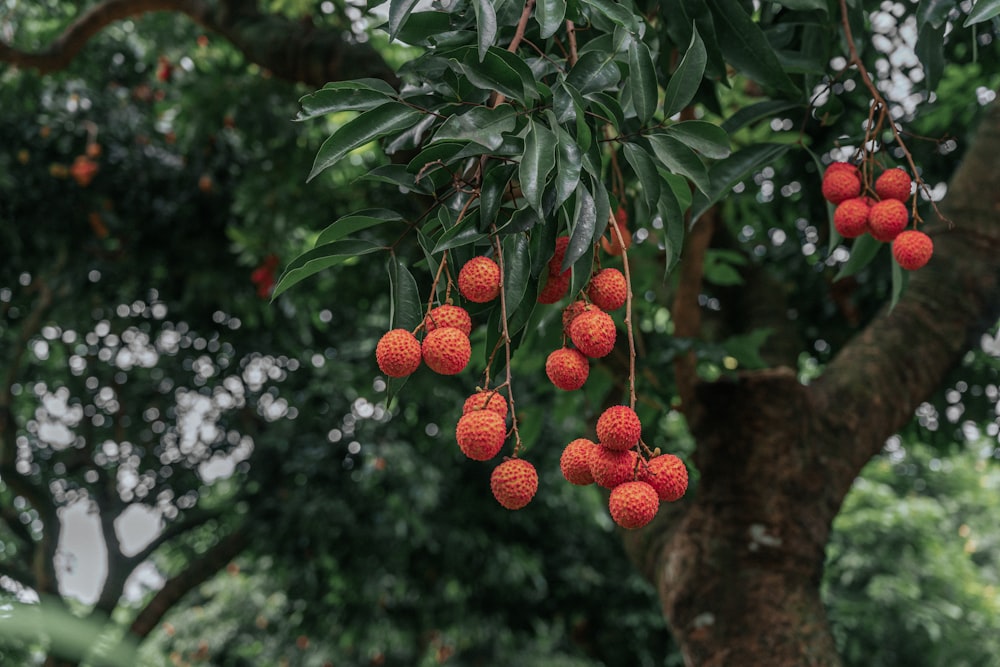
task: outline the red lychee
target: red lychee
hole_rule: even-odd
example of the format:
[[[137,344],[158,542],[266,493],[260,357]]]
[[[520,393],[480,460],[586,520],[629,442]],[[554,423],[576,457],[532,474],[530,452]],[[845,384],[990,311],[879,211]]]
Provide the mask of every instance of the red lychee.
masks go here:
[[[882,200],[893,199],[905,202],[909,199],[911,188],[911,180],[909,176],[903,169],[897,168],[892,168],[884,171],[878,178],[875,183],[875,190],[878,196]]]
[[[621,484],[612,490],[609,500],[609,510],[614,521],[620,526],[627,529],[633,529],[640,528],[648,524],[655,516],[659,507],[659,499],[656,492],[651,485],[642,481],[634,481]]]
[[[630,248],[632,240],[632,234],[627,225],[623,224],[617,224],[617,227],[620,231],[624,243],[620,242],[618,235],[610,225],[606,236],[602,236],[601,241],[601,245],[604,251],[611,256],[620,256]]]
[[[582,353],[591,358],[600,358],[609,354],[614,347],[616,336],[616,326],[610,315],[599,310],[582,313],[574,319],[571,326],[570,336],[573,343]]]
[[[837,204],[847,199],[858,197],[861,192],[861,179],[854,173],[845,169],[839,169],[832,172],[828,170],[822,181],[822,193],[825,198],[832,203]]]
[[[482,390],[468,397],[463,404],[463,414],[478,410],[487,410],[495,412],[505,419],[508,413],[508,406],[505,397],[495,390]]]
[[[572,321],[579,315],[585,312],[600,310],[597,306],[582,300],[578,300],[571,303],[563,310],[562,319],[564,335],[570,336]]]
[[[832,162],[825,170],[823,176],[824,179],[830,174],[840,171],[845,171],[859,177],[859,171],[857,166],[848,162]]]
[[[575,485],[588,485],[595,482],[591,470],[591,461],[600,448],[589,439],[579,438],[569,443],[564,449],[560,459],[560,469],[565,479]]]
[[[595,482],[600,486],[611,489],[625,482],[633,479],[638,456],[634,450],[614,450],[599,446],[591,458],[591,472]]]
[[[597,421],[596,430],[599,442],[602,446],[615,450],[624,450],[632,448],[638,443],[641,436],[641,423],[633,409],[624,405],[616,405],[610,407],[603,412]]]
[[[571,272],[567,271],[561,274],[554,274],[550,273],[547,275],[545,285],[539,293],[537,299],[538,303],[547,305],[556,303],[562,299],[568,292],[571,282]]]
[[[474,460],[481,461],[489,460],[499,453],[506,439],[506,421],[498,414],[490,410],[476,410],[462,416],[456,426],[456,439],[461,450],[466,456]]]
[[[833,217],[835,229],[843,238],[855,238],[865,233],[868,229],[868,221],[870,206],[868,201],[862,197],[855,197],[844,201],[837,205]]]
[[[483,256],[477,256],[465,263],[459,273],[458,280],[458,288],[463,297],[475,303],[485,303],[494,299],[499,295],[501,275],[499,266],[491,258]]]
[[[622,272],[614,268],[605,268],[591,278],[588,289],[588,295],[593,303],[601,309],[607,311],[616,310],[624,305],[627,299],[627,282]]]
[[[650,484],[656,491],[660,500],[672,502],[681,498],[686,491],[688,484],[688,471],[682,460],[670,453],[652,458],[647,465],[640,465],[638,478]]]
[[[870,208],[868,220],[870,232],[873,237],[882,242],[889,242],[893,240],[906,228],[909,218],[907,208],[903,202],[893,199],[887,199],[876,203]]]
[[[522,459],[507,459],[495,468],[491,475],[491,488],[494,496],[501,505],[510,510],[521,509],[529,503],[537,491],[538,485],[538,478],[537,471],[531,463]]]
[[[443,327],[430,332],[424,337],[422,348],[422,356],[424,361],[431,370],[442,375],[453,375],[462,371],[469,362],[471,355],[471,346],[468,336],[458,329],[453,327]]]
[[[547,358],[545,368],[547,376],[556,387],[565,391],[573,391],[581,388],[588,378],[589,372],[589,362],[585,355],[576,349],[563,347],[554,351]]]
[[[560,275],[564,273],[562,266],[570,240],[569,236],[564,235],[557,237],[553,256],[549,259],[548,266],[548,273],[554,275]]]
[[[900,233],[892,243],[892,252],[895,259],[902,268],[908,270],[916,270],[926,265],[933,254],[933,243],[930,237],[925,233],[913,230],[908,230]]]
[[[402,377],[410,375],[419,367],[421,360],[421,344],[412,333],[404,329],[393,329],[384,334],[377,343],[375,354],[377,363],[381,371],[390,377]]]
[[[461,307],[448,304],[444,304],[430,310],[424,318],[424,328],[427,333],[439,328],[452,327],[459,329],[467,336],[471,334],[472,324],[471,318],[467,310]]]

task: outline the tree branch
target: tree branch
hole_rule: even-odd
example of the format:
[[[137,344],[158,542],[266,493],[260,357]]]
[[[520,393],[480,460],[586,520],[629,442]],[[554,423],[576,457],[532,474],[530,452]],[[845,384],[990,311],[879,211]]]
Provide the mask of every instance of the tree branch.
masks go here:
[[[393,84],[398,82],[394,73],[378,52],[369,43],[358,43],[345,40],[341,31],[335,28],[323,29],[279,15],[259,12],[254,3],[212,2],[205,0],[105,0],[85,11],[42,51],[30,53],[0,42],[0,61],[35,70],[43,74],[64,70],[95,35],[113,22],[155,11],[170,11],[183,14],[204,27],[225,37],[251,61],[269,70],[281,78],[318,87],[329,81],[361,77],[381,78]]]

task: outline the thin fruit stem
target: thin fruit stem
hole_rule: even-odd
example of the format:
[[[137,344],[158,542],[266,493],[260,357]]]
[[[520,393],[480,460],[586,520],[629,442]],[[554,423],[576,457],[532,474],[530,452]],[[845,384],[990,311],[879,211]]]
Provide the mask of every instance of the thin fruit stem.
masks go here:
[[[609,223],[617,239],[622,251],[623,268],[626,282],[626,311],[624,321],[627,333],[629,346],[629,407],[634,410],[636,402],[635,380],[636,376],[636,353],[634,336],[632,324],[632,286],[628,258],[624,238],[613,213],[609,213]]]
[[[507,388],[509,410],[512,421],[512,431],[515,441],[514,451],[512,455],[515,459],[519,454],[522,447],[522,442],[519,434],[512,383],[511,370],[511,344],[506,307],[505,264],[504,266],[502,247],[494,224],[491,228],[497,263],[500,270],[500,301],[502,332],[502,339],[504,344],[505,358],[505,384]]]
[[[441,276],[447,265],[448,261],[448,253],[443,253],[431,287],[426,311],[429,312],[433,306],[434,299]]]

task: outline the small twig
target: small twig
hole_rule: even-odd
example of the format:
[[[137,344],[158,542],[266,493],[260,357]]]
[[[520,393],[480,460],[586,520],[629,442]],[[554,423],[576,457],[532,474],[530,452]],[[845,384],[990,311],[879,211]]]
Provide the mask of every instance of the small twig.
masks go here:
[[[569,45],[569,54],[567,60],[570,67],[576,64],[578,57],[576,34],[576,30],[574,22],[570,20],[566,20],[566,28]]]
[[[511,369],[511,340],[509,332],[506,306],[505,265],[504,267],[502,248],[495,225],[491,225],[491,234],[493,239],[497,263],[500,269],[500,301],[502,332],[505,354],[505,384],[507,388],[509,410],[512,421],[512,431],[515,441],[513,457],[517,457],[522,447],[522,442],[519,435],[512,384]]]
[[[624,273],[626,284],[626,311],[624,321],[627,333],[629,346],[629,406],[634,410],[636,402],[635,380],[636,376],[636,353],[632,322],[632,286],[628,259],[625,241],[614,215],[614,213],[609,213],[609,223],[621,247]]]

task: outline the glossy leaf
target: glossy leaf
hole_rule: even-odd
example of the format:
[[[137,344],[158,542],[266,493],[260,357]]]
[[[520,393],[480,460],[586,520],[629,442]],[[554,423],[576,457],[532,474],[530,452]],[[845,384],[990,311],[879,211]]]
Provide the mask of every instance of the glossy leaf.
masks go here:
[[[485,173],[480,191],[480,224],[487,227],[495,222],[504,196],[508,189],[508,185],[516,170],[516,165],[502,163],[490,167]]]
[[[509,319],[519,306],[525,294],[528,283],[531,277],[531,264],[528,238],[523,232],[506,237],[503,241],[503,251],[504,273],[503,280],[505,292],[505,313]]]
[[[964,22],[962,27],[968,27],[972,25],[986,21],[1000,15],[1000,0],[976,0],[968,16]]]
[[[711,183],[710,191],[702,193],[696,193],[692,204],[691,225],[715,203],[728,194],[736,184],[755,170],[775,160],[792,146],[785,144],[757,144],[736,152],[729,157],[713,164],[709,172]]]
[[[664,134],[657,134],[648,137],[651,146],[656,157],[669,171],[685,176],[691,180],[700,191],[707,192],[710,188],[709,176],[705,166],[693,151],[678,140]]]
[[[828,0],[777,0],[777,3],[789,9],[807,11],[819,11],[825,14],[828,13]]]
[[[389,275],[391,290],[390,313],[390,328],[401,328],[409,330],[415,329],[423,318],[423,305],[421,301],[416,281],[408,269],[399,262],[399,258],[393,252],[387,261],[387,270]]]
[[[565,17],[566,7],[566,0],[537,0],[534,15],[540,27],[540,36],[544,39],[551,37],[559,28],[562,24]]]
[[[579,147],[570,135],[560,127],[556,127],[557,149],[557,158],[558,166],[554,178],[554,187],[555,193],[554,206],[557,207],[569,199],[575,191],[580,180],[580,175],[582,168],[582,155]]]
[[[923,68],[925,78],[924,82],[928,90],[935,90],[944,72],[944,41],[945,25],[937,29],[928,23],[919,30],[915,51],[918,58]]]
[[[359,256],[385,250],[385,247],[363,240],[345,239],[317,247],[295,258],[285,269],[275,284],[271,297],[272,301],[297,283],[325,269],[341,264]]]
[[[850,256],[847,261],[843,264],[834,278],[834,282],[855,274],[867,266],[873,259],[884,244],[868,234],[865,234],[855,239],[850,251]]]
[[[497,32],[497,17],[495,8],[490,0],[473,0],[473,6],[476,16],[476,22],[478,42],[478,53],[480,61],[483,60],[488,50],[493,44],[496,38]]]
[[[396,95],[394,89],[383,81],[376,79],[357,79],[359,80],[328,83],[321,89],[300,98],[299,103],[301,108],[296,118],[297,122],[336,112],[347,111],[365,111],[384,104]]]
[[[726,83],[727,77],[727,67],[720,49],[712,15],[706,0],[661,0],[663,7],[663,15],[673,17],[664,27],[676,45],[687,44],[692,40],[693,27],[697,27],[697,31],[704,44],[707,56],[706,75]],[[667,72],[672,65],[669,61],[670,51],[663,51],[661,55],[661,68]]]
[[[955,6],[954,0],[920,0],[916,12],[916,17],[918,29],[923,29],[926,23],[935,28],[939,28],[944,25],[950,12]]]
[[[799,104],[783,100],[768,100],[747,106],[741,108],[726,119],[721,125],[722,129],[731,134],[742,128],[764,119],[771,119],[783,112],[800,108]]]
[[[583,95],[613,88],[618,84],[621,76],[620,69],[610,53],[594,51],[590,51],[582,55],[567,75],[566,81]]]
[[[390,40],[394,40],[415,6],[419,0],[390,0],[389,4],[388,19],[388,29]]]
[[[472,141],[492,149],[498,149],[503,143],[504,139],[503,135],[514,130],[516,123],[516,116],[512,107],[508,104],[503,104],[494,109],[486,107],[473,107],[465,113],[457,114],[448,117],[434,135],[433,141],[448,140]]]
[[[639,30],[639,21],[637,17],[622,4],[617,3],[610,0],[581,0],[581,2],[606,17],[614,23],[624,28],[631,33],[637,33]]]
[[[661,179],[653,160],[645,150],[637,144],[626,141],[623,145],[623,153],[627,162],[632,168],[639,180],[643,198],[649,208],[655,208],[660,195]]]
[[[337,163],[352,151],[374,140],[410,127],[423,116],[420,112],[400,103],[390,102],[365,112],[342,126],[325,141],[318,152],[307,180],[311,180],[328,168]]]
[[[555,165],[555,157],[556,137],[552,131],[539,122],[531,122],[525,140],[525,150],[519,166],[518,172],[521,189],[529,204],[538,212],[542,213],[542,199],[546,182],[548,177]]]
[[[477,226],[478,209],[467,215],[460,223],[454,225],[438,238],[432,252],[436,254],[447,250],[477,243],[488,238],[487,234],[480,232]]]
[[[789,96],[798,97],[800,92],[781,66],[775,53],[760,27],[747,12],[740,0],[714,0],[710,5],[713,11],[714,23],[718,34],[720,47],[728,62],[751,78],[762,84],[772,87]]]
[[[680,111],[690,103],[697,91],[703,78],[707,62],[707,55],[704,43],[698,32],[697,26],[692,23],[692,37],[687,49],[680,63],[668,82],[665,93],[664,106],[664,116],[669,118]]]
[[[332,223],[320,233],[314,245],[318,246],[340,240],[358,231],[389,222],[397,222],[403,220],[402,216],[393,211],[385,209],[367,209],[351,214],[342,217]]]
[[[653,61],[648,48],[645,43],[639,40],[632,40],[628,49],[629,76],[626,82],[634,109],[640,123],[645,124],[652,118],[656,110],[658,95],[658,86]]]
[[[690,120],[671,125],[666,129],[666,133],[691,148],[710,158],[718,159],[727,158],[731,154],[729,136],[725,130],[713,123],[697,120]]]
[[[582,182],[577,189],[576,198],[576,204],[571,223],[571,232],[570,241],[565,254],[562,268],[563,272],[571,267],[586,253],[592,252],[594,240],[594,234],[596,223],[596,207],[593,196]]]

